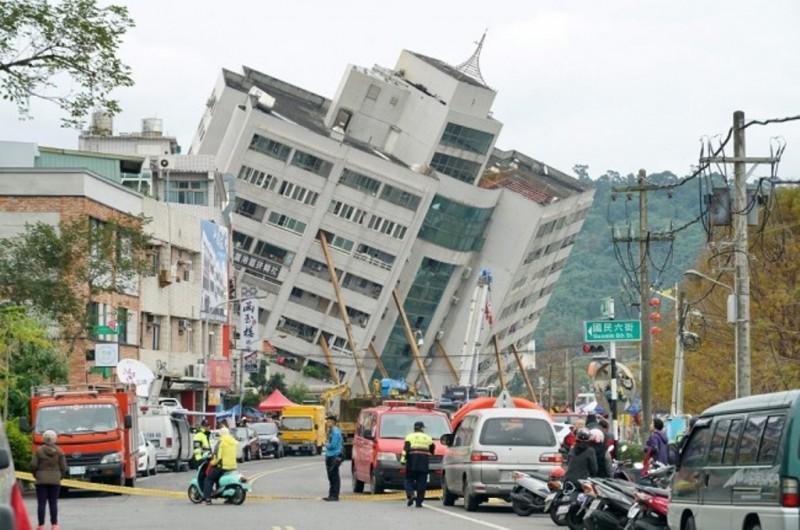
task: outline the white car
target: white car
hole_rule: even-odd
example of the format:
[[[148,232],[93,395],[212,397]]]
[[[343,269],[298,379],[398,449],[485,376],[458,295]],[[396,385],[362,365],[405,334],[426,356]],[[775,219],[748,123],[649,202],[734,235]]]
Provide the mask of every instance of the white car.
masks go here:
[[[140,432],[138,440],[138,452],[139,450],[138,467],[137,469],[140,476],[152,475],[156,475],[157,471],[157,460],[155,447],[145,438],[143,433]]]
[[[564,440],[568,435],[570,433],[571,425],[566,423],[553,423],[553,427],[555,431],[558,444],[560,446],[563,444]]]

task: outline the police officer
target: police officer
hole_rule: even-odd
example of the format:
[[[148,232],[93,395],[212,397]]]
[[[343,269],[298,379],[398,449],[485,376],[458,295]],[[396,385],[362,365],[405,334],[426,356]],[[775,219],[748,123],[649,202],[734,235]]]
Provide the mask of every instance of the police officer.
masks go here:
[[[193,435],[193,455],[192,468],[198,468],[203,459],[205,452],[210,451],[210,433],[207,420],[203,419],[199,430]]]
[[[414,431],[405,438],[404,448],[401,458],[401,464],[406,464],[406,473],[405,486],[407,498],[407,503],[409,507],[416,502],[416,507],[421,508],[425,497],[429,468],[429,458],[435,451],[435,446],[431,437],[424,432],[425,424],[421,421],[416,421],[414,425]]]

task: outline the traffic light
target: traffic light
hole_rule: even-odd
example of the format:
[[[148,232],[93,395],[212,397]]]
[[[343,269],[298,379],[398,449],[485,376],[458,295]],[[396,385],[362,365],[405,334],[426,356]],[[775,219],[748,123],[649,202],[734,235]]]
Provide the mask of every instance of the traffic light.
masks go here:
[[[587,354],[592,353],[604,353],[605,349],[603,345],[599,344],[584,343],[582,349],[583,352]]]

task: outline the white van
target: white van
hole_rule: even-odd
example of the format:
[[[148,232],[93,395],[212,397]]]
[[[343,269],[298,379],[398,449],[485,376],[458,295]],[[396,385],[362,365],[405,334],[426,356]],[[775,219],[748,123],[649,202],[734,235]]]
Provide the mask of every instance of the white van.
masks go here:
[[[442,483],[442,497],[444,505],[451,506],[459,496],[464,498],[464,506],[469,511],[476,511],[480,503],[492,497],[508,498],[514,486],[512,475],[515,471],[528,472],[547,472],[560,465],[562,459],[553,426],[547,414],[540,410],[516,408],[487,408],[473,411],[464,418],[454,433],[442,437],[442,442],[450,447],[443,460],[444,476]]]
[[[169,412],[162,408],[154,407],[143,410],[139,418],[139,427],[144,436],[156,448],[156,459],[158,463],[178,471],[192,458],[193,452],[190,426],[185,415],[173,412]]]

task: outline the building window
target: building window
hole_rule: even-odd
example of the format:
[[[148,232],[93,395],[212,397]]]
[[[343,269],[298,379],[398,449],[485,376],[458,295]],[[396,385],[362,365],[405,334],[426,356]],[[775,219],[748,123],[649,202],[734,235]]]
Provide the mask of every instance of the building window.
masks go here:
[[[372,214],[368,226],[371,230],[374,230],[390,236],[394,238],[403,240],[407,232],[407,227],[395,222],[377,215]]]
[[[121,307],[117,309],[117,329],[116,327],[118,333],[117,337],[120,344],[129,344],[128,335],[128,324],[129,314],[127,308]]]
[[[474,182],[480,169],[481,164],[476,162],[470,161],[456,157],[437,152],[435,153],[431,162],[431,167],[440,172],[462,181],[470,183]]]
[[[353,250],[354,242],[353,241],[340,236],[334,236],[330,242],[330,246],[345,252],[349,253]]]
[[[341,218],[360,225],[362,224],[367,214],[364,210],[360,209],[337,200],[332,200],[329,208],[329,212]]]
[[[304,187],[284,180],[280,185],[278,193],[283,196],[304,204],[312,206],[316,204],[319,194]]]
[[[167,202],[183,204],[198,205],[207,205],[208,185],[207,181],[194,180],[190,181],[168,180],[167,197]]]
[[[258,134],[254,134],[249,147],[253,150],[279,160],[283,162],[287,162],[291,149],[289,146],[260,135]]]
[[[394,255],[388,253],[370,246],[362,243],[357,246],[356,253],[356,257],[362,257],[365,261],[385,269],[390,270],[394,263],[396,258]]]
[[[484,209],[467,206],[438,195],[436,195],[426,215],[419,233],[419,238],[449,249],[464,252],[478,251],[482,248],[484,241],[483,235],[492,215],[493,209],[489,208]]]
[[[150,345],[152,350],[160,350],[161,327],[160,324],[160,316],[149,314],[146,318],[146,330],[150,333],[151,337]]]
[[[494,136],[489,133],[452,123],[448,123],[441,139],[440,144],[449,146],[479,154],[485,155],[491,146]]]
[[[256,169],[246,166],[242,166],[237,178],[268,190],[273,190],[276,184],[278,179],[272,175]]]
[[[246,252],[249,252],[255,238],[240,232],[234,231],[233,234],[233,239],[234,247],[242,250]]]
[[[285,229],[292,232],[302,235],[307,227],[306,223],[275,211],[272,211],[268,217],[268,223]]]
[[[381,90],[377,85],[371,84],[368,89],[366,96],[366,99],[370,100],[377,101],[378,98],[380,94]]]
[[[257,243],[253,253],[257,255],[282,265],[290,266],[294,257],[294,253],[266,242],[259,240]]]
[[[410,210],[416,211],[421,201],[420,197],[402,190],[386,184],[382,190],[380,198],[387,201]]]
[[[347,128],[352,117],[352,112],[346,109],[340,108],[337,113],[337,115],[333,127],[339,127],[345,132]]]
[[[298,150],[296,150],[291,162],[292,165],[316,174],[326,178],[328,177],[333,165],[332,163],[311,154]]]
[[[339,183],[358,190],[373,196],[377,196],[382,182],[370,177],[345,168],[342,173]]]
[[[262,222],[266,209],[266,208],[248,200],[237,197],[236,200],[236,213],[254,220],[258,222]]]

